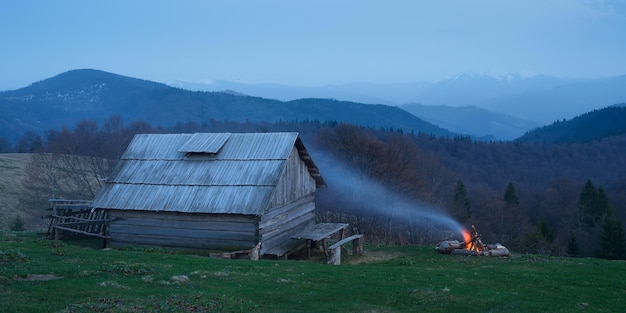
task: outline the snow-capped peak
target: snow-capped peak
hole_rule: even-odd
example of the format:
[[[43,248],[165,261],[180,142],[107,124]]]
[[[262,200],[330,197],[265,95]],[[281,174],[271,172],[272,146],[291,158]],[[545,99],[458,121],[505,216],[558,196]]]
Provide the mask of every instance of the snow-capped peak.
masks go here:
[[[518,80],[534,78],[540,75],[536,73],[528,71],[512,72],[505,73],[505,72],[492,71],[490,72],[466,72],[460,73],[449,78],[448,81],[456,81],[460,82],[462,81],[489,80],[494,80],[504,82],[510,82]]]

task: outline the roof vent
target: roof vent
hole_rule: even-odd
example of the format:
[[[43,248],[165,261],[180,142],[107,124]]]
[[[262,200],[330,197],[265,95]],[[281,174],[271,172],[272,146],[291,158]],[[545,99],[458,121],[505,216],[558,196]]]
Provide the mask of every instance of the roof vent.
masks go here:
[[[185,143],[178,151],[183,152],[188,156],[197,155],[216,155],[230,137],[232,135],[229,133],[195,133]]]

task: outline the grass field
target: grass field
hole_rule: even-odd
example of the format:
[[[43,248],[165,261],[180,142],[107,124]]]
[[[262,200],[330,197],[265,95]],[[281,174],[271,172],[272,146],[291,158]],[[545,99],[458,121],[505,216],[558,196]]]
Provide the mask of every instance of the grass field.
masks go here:
[[[3,232],[0,236],[0,311],[5,312],[330,312],[626,312],[626,262],[576,258],[561,258],[532,255],[515,255],[505,258],[440,255],[431,247],[381,247],[365,246],[365,257],[344,257],[345,264],[334,266],[315,261],[269,260],[225,260],[151,249],[101,250],[97,241],[60,242],[40,239],[35,234]]]

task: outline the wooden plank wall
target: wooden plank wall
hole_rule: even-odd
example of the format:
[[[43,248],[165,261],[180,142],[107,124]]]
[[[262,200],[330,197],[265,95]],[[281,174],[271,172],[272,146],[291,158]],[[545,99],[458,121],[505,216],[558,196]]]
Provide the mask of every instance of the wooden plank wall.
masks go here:
[[[261,237],[261,255],[274,248],[282,245],[290,241],[293,235],[302,229],[307,227],[315,222],[315,207],[313,195],[308,195],[297,200],[289,204],[275,208],[263,216],[259,225]]]
[[[305,163],[299,157],[297,150],[294,146],[288,160],[287,161],[285,170],[276,187],[274,198],[270,204],[270,208],[278,207],[292,202],[298,199],[314,193],[316,189],[316,182],[311,176]]]
[[[109,218],[113,220],[108,227],[108,231],[111,238],[110,243],[111,247],[136,246],[152,246],[178,248],[188,250],[223,251],[232,251],[249,249],[255,246],[259,241],[259,235],[257,229],[258,217],[238,215],[162,212],[109,210]]]
[[[294,145],[286,165],[285,170],[277,185],[273,199],[268,209],[263,216],[259,225],[262,244],[260,254],[262,255],[271,250],[274,253],[285,253],[290,247],[284,245],[291,243],[298,244],[291,239],[293,234],[315,222],[315,214],[314,193],[316,189],[316,182],[311,176],[306,165],[300,158],[296,147]]]

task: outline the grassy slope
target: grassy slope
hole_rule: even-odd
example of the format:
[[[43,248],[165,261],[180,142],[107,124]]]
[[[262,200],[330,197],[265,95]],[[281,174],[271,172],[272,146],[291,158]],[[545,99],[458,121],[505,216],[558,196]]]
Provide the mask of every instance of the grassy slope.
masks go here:
[[[20,212],[17,208],[22,187],[20,183],[24,175],[24,167],[30,156],[29,154],[21,154],[14,153],[10,154],[0,154],[0,230],[4,230],[8,229],[11,222],[15,220],[16,216],[20,215],[23,219],[27,219],[28,214],[24,212]]]
[[[518,255],[506,258],[472,257],[439,255],[430,247],[365,247],[368,260],[377,255],[392,254],[394,258],[370,263],[335,266],[304,261],[264,260],[257,261],[212,259],[201,256],[174,254],[156,250],[102,250],[69,242],[40,240],[31,234],[0,233],[0,306],[3,312],[125,312],[148,311],[164,312],[207,311],[232,312],[423,312],[624,312],[626,308],[626,292],[623,281],[626,276],[626,262],[592,259],[562,258],[528,255]]]

